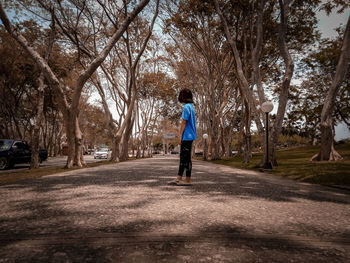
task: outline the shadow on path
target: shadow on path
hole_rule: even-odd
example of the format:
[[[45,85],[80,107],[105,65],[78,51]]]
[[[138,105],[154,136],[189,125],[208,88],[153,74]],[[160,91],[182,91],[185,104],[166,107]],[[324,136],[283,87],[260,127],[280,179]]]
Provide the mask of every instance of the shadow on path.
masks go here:
[[[193,187],[168,186],[167,182],[176,176],[178,159],[155,158],[68,172],[63,174],[49,176],[38,179],[0,186],[0,204],[3,208],[0,217],[0,260],[36,262],[210,262],[342,262],[349,259],[350,229],[346,224],[349,220],[349,195],[345,192],[307,184],[302,184],[268,175],[234,169],[201,162],[194,162]]]

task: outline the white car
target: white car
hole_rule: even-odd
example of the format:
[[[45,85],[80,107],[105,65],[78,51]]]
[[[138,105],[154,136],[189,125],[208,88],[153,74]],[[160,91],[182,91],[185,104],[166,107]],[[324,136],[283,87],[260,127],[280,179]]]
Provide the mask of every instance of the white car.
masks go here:
[[[108,148],[101,148],[100,150],[96,151],[95,151],[94,155],[94,159],[108,159],[108,155],[109,151]]]

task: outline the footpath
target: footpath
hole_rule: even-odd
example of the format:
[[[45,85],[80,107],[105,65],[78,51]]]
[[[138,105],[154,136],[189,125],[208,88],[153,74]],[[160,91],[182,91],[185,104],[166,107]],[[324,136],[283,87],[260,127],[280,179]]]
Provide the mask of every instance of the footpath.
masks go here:
[[[0,186],[0,262],[166,262],[350,262],[350,192],[345,190],[305,184],[271,175],[198,161],[193,161],[193,186],[173,186],[166,184],[175,178],[178,165],[178,156],[161,156],[153,158],[77,170]]]

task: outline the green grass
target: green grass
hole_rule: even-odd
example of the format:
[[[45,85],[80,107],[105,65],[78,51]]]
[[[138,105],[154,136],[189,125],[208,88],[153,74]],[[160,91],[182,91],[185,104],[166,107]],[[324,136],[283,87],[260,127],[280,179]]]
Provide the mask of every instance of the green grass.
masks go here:
[[[344,159],[342,161],[330,162],[310,162],[311,157],[319,151],[319,147],[310,147],[312,146],[279,150],[277,153],[278,166],[273,167],[272,173],[278,175],[305,182],[307,182],[328,185],[346,185],[350,186],[350,144],[343,144],[335,147],[337,151],[341,154]],[[259,153],[253,155],[250,164],[244,165],[239,157],[235,157],[228,160],[222,160],[212,161],[215,163],[227,165],[240,168],[255,170],[259,170],[259,168],[255,168],[256,164],[260,162],[263,154]]]
[[[83,169],[79,168],[75,167],[76,168],[65,169],[67,168],[49,168],[29,169],[17,171],[12,171],[8,173],[1,173],[0,176],[0,185],[3,184],[12,183],[24,180],[30,179],[34,179],[39,178],[43,176],[59,173],[61,173],[74,170]],[[85,168],[94,167],[102,165],[111,164],[115,164],[114,162],[106,161],[99,161],[101,162],[90,163],[86,165],[88,166],[82,167]]]

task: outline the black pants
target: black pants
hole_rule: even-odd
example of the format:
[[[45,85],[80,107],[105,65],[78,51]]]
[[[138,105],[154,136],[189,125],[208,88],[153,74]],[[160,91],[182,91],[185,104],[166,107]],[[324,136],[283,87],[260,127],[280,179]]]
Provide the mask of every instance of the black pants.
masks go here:
[[[183,175],[185,168],[186,170],[186,177],[191,177],[192,164],[191,157],[192,141],[182,141],[181,145],[180,156],[180,161],[178,175],[181,176]]]

